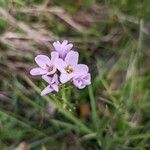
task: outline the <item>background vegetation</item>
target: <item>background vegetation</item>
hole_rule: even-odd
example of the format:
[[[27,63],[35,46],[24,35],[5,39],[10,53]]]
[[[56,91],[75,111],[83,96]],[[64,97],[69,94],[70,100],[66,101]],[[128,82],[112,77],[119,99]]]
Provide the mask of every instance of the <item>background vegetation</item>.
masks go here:
[[[150,149],[150,88],[149,59],[150,53],[149,49],[150,43],[150,0],[50,0],[0,0],[0,150],[25,150],[29,149],[36,150],[83,150],[146,150]],[[90,67],[90,71],[92,75],[92,85],[83,90],[78,90],[69,86],[62,90],[58,95],[50,94],[47,96],[41,97],[39,93],[45,85],[39,78],[34,78],[29,75],[30,69],[35,65],[34,58],[37,54],[44,54],[49,55],[52,48],[51,44],[56,40],[64,41],[65,38],[74,44],[75,49],[79,51],[82,58],[80,62],[86,62]],[[63,95],[63,99],[59,98]]]

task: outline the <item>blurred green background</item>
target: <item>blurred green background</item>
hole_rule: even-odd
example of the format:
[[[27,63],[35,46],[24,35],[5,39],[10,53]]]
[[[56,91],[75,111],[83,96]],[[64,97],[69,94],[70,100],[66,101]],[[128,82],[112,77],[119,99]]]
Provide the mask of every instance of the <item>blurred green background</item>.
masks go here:
[[[150,0],[0,0],[0,150],[78,150],[146,150],[150,149],[150,68],[149,66],[150,62]],[[50,94],[41,98],[39,93],[45,87],[45,83],[38,78],[33,78],[29,73],[30,69],[35,66],[34,57],[38,54],[44,54],[49,55],[51,50],[53,50],[52,43],[57,40],[63,41],[65,39],[74,44],[75,50],[79,51],[80,55],[80,61],[88,64],[92,75],[92,85],[82,90],[78,90],[69,86],[65,88],[66,93],[66,100],[59,99],[64,92],[62,88],[58,95]]]

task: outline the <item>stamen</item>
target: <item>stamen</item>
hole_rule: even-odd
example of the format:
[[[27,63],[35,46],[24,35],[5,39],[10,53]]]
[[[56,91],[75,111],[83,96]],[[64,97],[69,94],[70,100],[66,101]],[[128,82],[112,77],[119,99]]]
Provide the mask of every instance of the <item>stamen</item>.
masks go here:
[[[53,69],[53,67],[48,65],[47,63],[46,65],[48,73],[49,71],[50,73]]]
[[[65,69],[65,71],[69,74],[73,72],[73,69],[71,65],[68,65]]]

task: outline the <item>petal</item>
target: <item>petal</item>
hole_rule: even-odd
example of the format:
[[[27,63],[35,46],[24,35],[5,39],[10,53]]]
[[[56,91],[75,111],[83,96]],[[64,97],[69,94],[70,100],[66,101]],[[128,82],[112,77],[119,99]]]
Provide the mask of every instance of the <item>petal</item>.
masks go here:
[[[77,88],[79,84],[80,84],[78,80],[79,79],[73,78],[73,83]]]
[[[55,73],[52,79],[52,83],[58,83],[56,84],[60,83],[58,81],[58,75],[56,74]]]
[[[79,78],[73,78],[73,83],[77,88],[82,89],[86,86],[83,82],[83,81],[77,79]]]
[[[82,89],[86,87],[86,85],[82,84],[81,85],[77,87],[80,89]]]
[[[68,51],[72,49],[73,45],[74,44],[68,44],[66,48],[67,50]]]
[[[55,66],[60,72],[65,73],[66,72],[65,69],[67,66],[66,62],[61,59],[57,59],[54,64]]]
[[[91,84],[91,76],[89,72],[83,79],[84,79],[84,84],[88,85]]]
[[[57,42],[54,42],[53,45],[56,51],[59,51],[61,44],[58,40]]]
[[[37,67],[38,68],[33,68],[30,72],[30,74],[34,76],[39,75],[43,75],[47,73],[47,71],[41,68]]]
[[[60,75],[60,79],[61,83],[65,83],[72,79],[73,75],[72,73],[70,74],[62,74]]]
[[[45,95],[52,92],[53,90],[49,85],[41,92],[41,96]]]
[[[64,40],[62,43],[61,48],[62,46],[62,50],[64,50],[68,52],[69,51],[70,51],[73,46],[74,45],[70,43],[69,45],[67,40]]]
[[[52,63],[57,59],[59,58],[59,53],[54,51],[52,52],[51,53],[51,61]]]
[[[47,72],[47,75],[53,75],[56,71],[57,70],[55,66],[52,66],[52,70],[49,72]]]
[[[59,91],[59,89],[57,83],[54,84],[50,86],[57,92]]]
[[[89,69],[87,65],[83,64],[78,64],[75,68],[74,73],[78,75],[83,75],[88,73]]]
[[[51,63],[50,58],[48,56],[44,55],[39,55],[35,57],[35,60],[38,65],[42,68],[45,69],[47,64],[50,65]]]
[[[42,78],[44,80],[48,83],[50,84],[51,79],[52,78],[46,75],[43,75]]]
[[[61,45],[64,46],[66,46],[68,43],[68,41],[66,40],[64,40]]]
[[[65,62],[69,65],[76,66],[78,62],[79,54],[79,53],[74,51],[70,51],[70,53],[69,51],[65,58]]]

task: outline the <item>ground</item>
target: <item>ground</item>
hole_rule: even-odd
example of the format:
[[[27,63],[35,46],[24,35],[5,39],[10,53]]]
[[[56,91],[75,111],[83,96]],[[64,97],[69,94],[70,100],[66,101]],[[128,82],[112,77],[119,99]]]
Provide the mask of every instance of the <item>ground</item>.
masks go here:
[[[56,149],[68,150],[148,150],[150,146],[149,142],[150,140],[150,103],[149,99],[150,95],[150,84],[149,59],[150,53],[149,49],[150,33],[150,0],[100,0],[66,0],[62,1],[54,0],[0,0],[0,149],[5,150],[25,150],[29,149],[38,150],[58,150]],[[50,51],[54,50],[52,43],[57,40],[67,40],[74,44],[74,49],[80,53],[80,62],[88,64],[92,78],[92,84],[84,89],[79,90],[68,83],[62,87],[58,94],[51,94],[41,97],[40,93],[46,84],[38,77],[32,77],[29,72],[35,66],[34,57],[39,54],[50,55]]]

